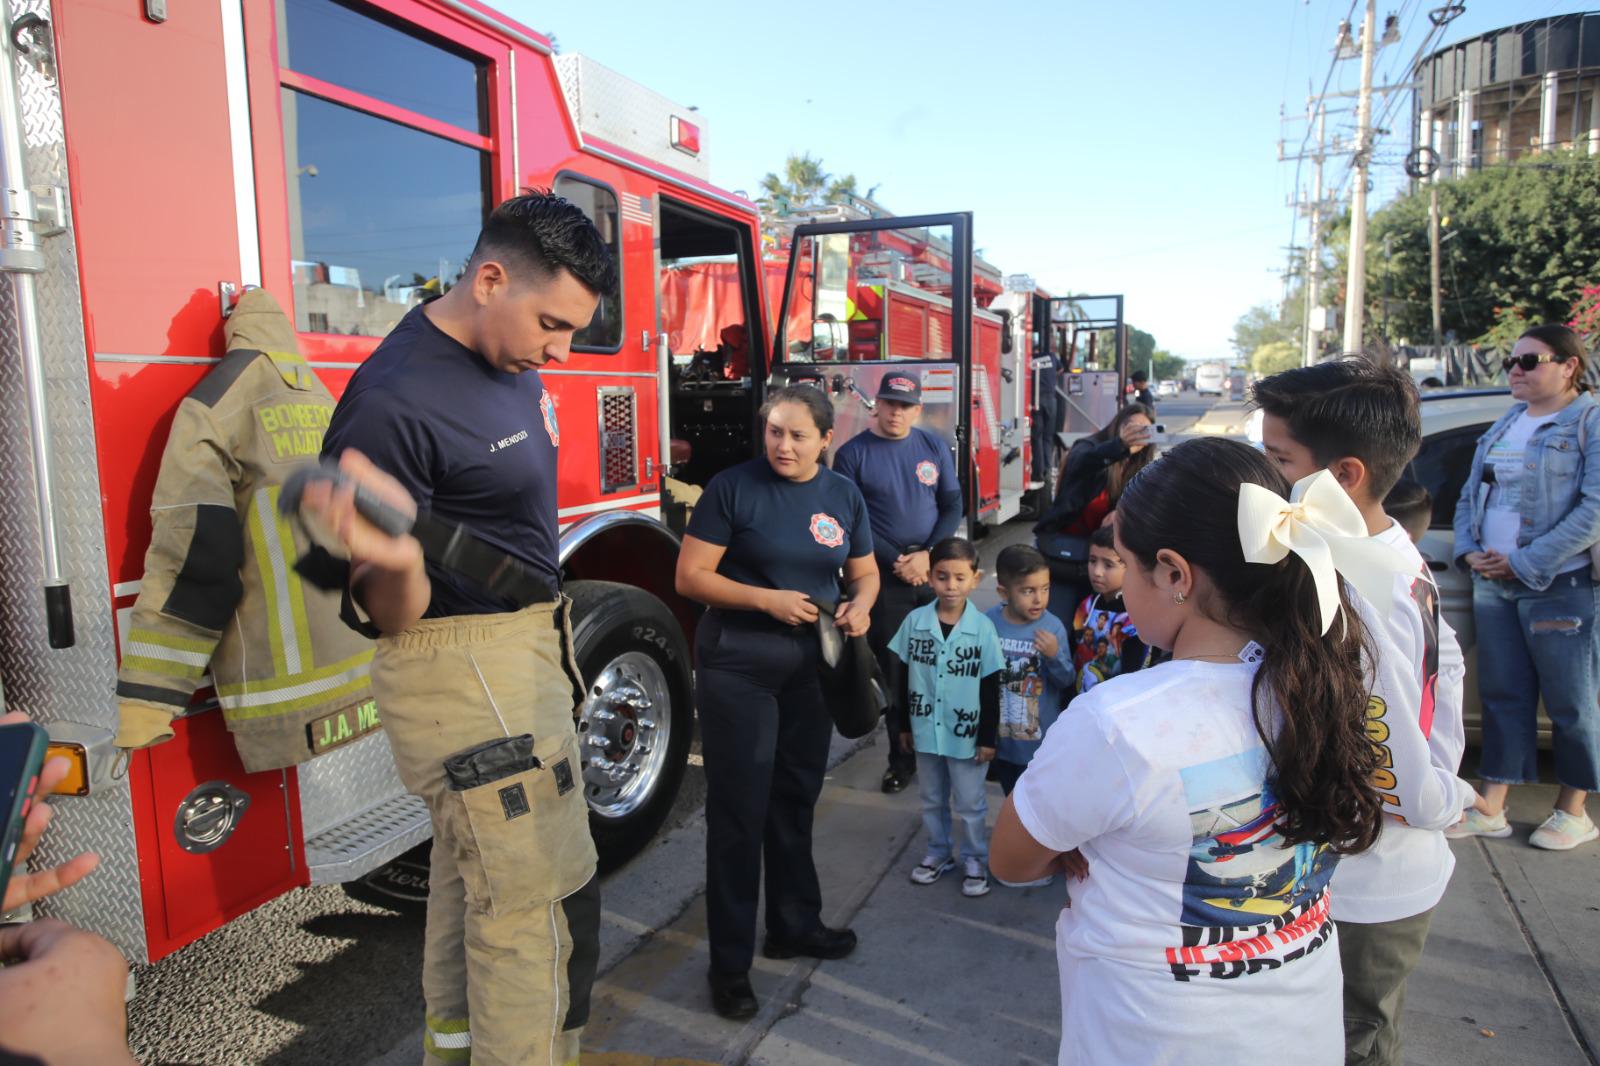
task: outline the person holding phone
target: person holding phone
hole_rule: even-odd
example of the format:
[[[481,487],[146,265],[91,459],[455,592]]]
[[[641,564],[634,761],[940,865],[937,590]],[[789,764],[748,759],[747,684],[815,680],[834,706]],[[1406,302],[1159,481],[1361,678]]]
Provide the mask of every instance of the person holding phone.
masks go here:
[[[759,1007],[749,980],[763,867],[766,875],[766,958],[842,958],[856,947],[855,933],[822,925],[820,888],[812,853],[812,820],[823,781],[833,725],[819,685],[817,620],[822,606],[835,604],[835,623],[848,637],[865,634],[880,584],[865,500],[853,483],[820,463],[832,436],[833,410],[824,392],[807,384],[775,390],[762,411],[764,455],[720,472],[708,485],[683,538],[676,571],[676,591],[711,608],[695,627],[696,693],[707,785],[707,919],[711,960],[709,975],[714,1010],[728,1019],[749,1019]]]
[[[0,1063],[82,1062],[119,1066],[135,1062],[126,1045],[126,962],[107,940],[58,920],[48,918],[0,927]],[[51,821],[52,811],[48,803],[35,798],[24,804],[11,878],[4,883],[0,913],[9,913],[74,885],[98,867],[97,855],[83,853],[55,867],[29,872],[25,865]],[[13,793],[26,793],[36,771],[21,755],[36,733],[25,714],[14,712],[0,716],[0,762],[6,769],[5,789]],[[45,761],[30,792],[33,797],[47,796],[70,770],[67,761],[58,758]]]
[[[1054,503],[1034,527],[1037,545],[1050,562],[1052,580],[1049,610],[1070,627],[1075,609],[1089,593],[1087,561],[1090,535],[1107,521],[1127,485],[1157,454],[1154,411],[1143,403],[1127,403],[1100,431],[1074,442],[1065,459]]]

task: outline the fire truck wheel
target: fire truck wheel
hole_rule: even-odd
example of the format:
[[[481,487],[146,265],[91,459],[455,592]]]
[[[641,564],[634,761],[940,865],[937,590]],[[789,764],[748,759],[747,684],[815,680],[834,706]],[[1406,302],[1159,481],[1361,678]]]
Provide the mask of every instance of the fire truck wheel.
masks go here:
[[[690,659],[687,644],[675,617],[662,601],[639,588],[611,582],[573,581],[564,588],[573,601],[573,628],[578,667],[588,686],[577,727],[584,760],[583,778],[602,872],[615,868],[642,849],[658,830],[673,806],[686,766],[693,728]]]

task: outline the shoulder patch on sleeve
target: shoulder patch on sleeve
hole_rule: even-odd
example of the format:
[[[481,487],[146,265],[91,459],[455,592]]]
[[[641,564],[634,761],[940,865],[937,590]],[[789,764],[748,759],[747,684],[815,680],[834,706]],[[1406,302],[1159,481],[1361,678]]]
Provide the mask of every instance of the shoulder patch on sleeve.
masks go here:
[[[254,360],[264,356],[262,352],[251,349],[237,349],[227,353],[199,383],[187,395],[209,408],[215,406]]]

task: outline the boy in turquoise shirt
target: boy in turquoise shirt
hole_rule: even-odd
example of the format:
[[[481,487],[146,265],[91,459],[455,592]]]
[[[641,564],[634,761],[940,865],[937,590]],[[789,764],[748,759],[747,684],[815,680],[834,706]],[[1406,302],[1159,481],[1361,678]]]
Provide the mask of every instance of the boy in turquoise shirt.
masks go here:
[[[908,614],[888,647],[904,666],[894,726],[907,746],[914,747],[928,844],[924,859],[910,874],[913,883],[931,884],[955,866],[951,839],[952,815],[962,824],[963,894],[972,898],[989,893],[986,766],[994,757],[999,723],[1000,679],[1005,662],[995,625],[967,599],[980,578],[977,552],[969,541],[948,537],[930,551],[930,583],[938,599]]]

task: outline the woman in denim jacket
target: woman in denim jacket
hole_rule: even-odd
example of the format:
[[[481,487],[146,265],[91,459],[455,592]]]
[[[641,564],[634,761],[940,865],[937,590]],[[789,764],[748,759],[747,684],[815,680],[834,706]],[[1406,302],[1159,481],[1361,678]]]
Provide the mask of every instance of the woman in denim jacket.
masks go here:
[[[1537,781],[1536,715],[1541,695],[1553,726],[1555,766],[1561,788],[1553,813],[1529,838],[1535,846],[1562,851],[1600,837],[1600,832],[1583,811],[1587,793],[1600,789],[1600,639],[1596,633],[1600,591],[1591,574],[1590,548],[1600,539],[1600,408],[1583,382],[1587,362],[1579,337],[1564,326],[1552,325],[1527,330],[1504,363],[1515,403],[1480,439],[1454,518],[1456,564],[1473,572],[1473,607],[1478,640],[1479,689],[1483,708],[1482,793],[1492,816],[1473,810],[1449,835],[1509,836],[1504,807],[1510,785]]]

